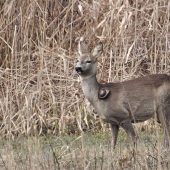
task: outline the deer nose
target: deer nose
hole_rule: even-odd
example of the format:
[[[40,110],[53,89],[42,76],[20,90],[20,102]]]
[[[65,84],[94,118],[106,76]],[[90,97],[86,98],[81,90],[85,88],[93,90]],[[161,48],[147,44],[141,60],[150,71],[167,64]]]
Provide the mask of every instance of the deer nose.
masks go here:
[[[80,67],[75,67],[75,71],[78,73],[81,73],[82,72],[82,68]]]

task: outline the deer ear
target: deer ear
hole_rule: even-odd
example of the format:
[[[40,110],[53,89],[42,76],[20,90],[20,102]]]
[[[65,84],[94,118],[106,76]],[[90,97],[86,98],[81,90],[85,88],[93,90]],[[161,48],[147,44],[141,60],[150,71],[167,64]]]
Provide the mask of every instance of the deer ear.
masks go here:
[[[100,57],[101,53],[102,55],[103,49],[103,44],[100,42],[94,49],[92,55],[97,58]]]
[[[89,53],[88,49],[86,45],[83,41],[85,40],[83,39],[85,38],[81,37],[79,42],[78,45],[78,51],[80,55],[82,55],[86,53]]]

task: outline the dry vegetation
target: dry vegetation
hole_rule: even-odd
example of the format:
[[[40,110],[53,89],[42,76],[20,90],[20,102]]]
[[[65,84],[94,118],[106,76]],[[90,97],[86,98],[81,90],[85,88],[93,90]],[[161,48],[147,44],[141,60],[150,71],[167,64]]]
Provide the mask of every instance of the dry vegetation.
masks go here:
[[[170,57],[170,1],[166,0],[62,0],[0,0],[0,95],[0,136],[12,139],[24,135],[28,136],[32,135],[49,134],[73,134],[88,130],[97,131],[101,129],[106,130],[107,126],[94,115],[88,103],[84,98],[77,76],[74,71],[77,53],[77,46],[78,38],[83,36],[90,48],[100,41],[104,43],[104,53],[99,61],[98,70],[98,80],[103,83],[113,81],[118,82],[149,74],[160,73],[169,73]],[[162,165],[159,161],[158,169]],[[149,167],[143,166],[147,169]]]

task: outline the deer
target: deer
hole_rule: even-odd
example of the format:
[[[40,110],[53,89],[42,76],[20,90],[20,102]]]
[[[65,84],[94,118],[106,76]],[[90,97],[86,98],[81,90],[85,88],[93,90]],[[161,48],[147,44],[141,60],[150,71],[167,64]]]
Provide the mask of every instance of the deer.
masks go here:
[[[169,147],[170,125],[170,77],[166,74],[154,74],[141,77],[121,82],[100,84],[97,80],[96,76],[97,70],[97,60],[101,55],[103,51],[103,45],[101,41],[92,51],[93,52],[89,52],[88,48],[83,39],[81,38],[78,44],[78,52],[79,54],[75,71],[79,74],[84,95],[92,105],[99,116],[104,122],[110,123],[112,140],[111,141],[114,150],[116,145],[119,129],[121,126],[125,131],[129,139],[134,146],[137,144],[136,141],[137,136],[132,125],[134,123],[143,122],[151,118],[155,117],[157,122],[162,124],[163,129],[164,133],[164,146]]]

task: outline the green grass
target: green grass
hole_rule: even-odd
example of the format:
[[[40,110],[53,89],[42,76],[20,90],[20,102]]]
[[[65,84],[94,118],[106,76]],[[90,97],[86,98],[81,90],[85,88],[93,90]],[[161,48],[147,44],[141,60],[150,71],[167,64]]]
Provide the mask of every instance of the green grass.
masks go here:
[[[79,135],[44,136],[34,137],[18,137],[15,141],[2,139],[0,141],[0,169],[32,169],[30,170],[39,169],[98,169],[119,169],[128,168],[141,169],[143,168],[156,169],[160,166],[162,168],[170,167],[168,162],[169,156],[167,153],[162,151],[163,136],[161,130],[159,133],[157,138],[157,132],[152,130],[148,132],[144,130],[140,132],[140,140],[139,151],[135,153],[126,135],[122,129],[121,129],[119,134],[116,148],[114,152],[111,150],[110,141],[110,131],[94,133],[90,133],[90,132]]]

